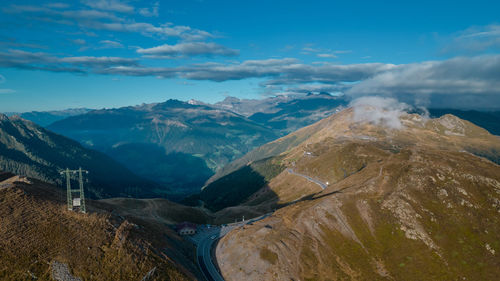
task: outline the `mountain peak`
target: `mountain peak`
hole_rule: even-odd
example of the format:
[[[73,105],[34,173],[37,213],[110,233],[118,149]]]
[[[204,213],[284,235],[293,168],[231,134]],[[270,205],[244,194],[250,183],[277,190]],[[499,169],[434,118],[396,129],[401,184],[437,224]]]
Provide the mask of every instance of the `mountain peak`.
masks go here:
[[[225,103],[230,103],[239,102],[242,100],[236,97],[231,96],[227,96],[227,98],[226,96],[222,102]]]
[[[191,105],[206,105],[204,102],[193,99],[190,99],[187,103]]]

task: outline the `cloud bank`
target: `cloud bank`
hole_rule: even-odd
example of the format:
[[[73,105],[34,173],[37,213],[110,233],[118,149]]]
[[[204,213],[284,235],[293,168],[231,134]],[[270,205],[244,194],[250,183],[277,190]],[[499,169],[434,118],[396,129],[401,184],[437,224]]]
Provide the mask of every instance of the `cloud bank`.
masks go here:
[[[465,106],[476,107],[500,106],[500,63],[500,55],[487,55],[472,57],[459,57],[441,61],[432,61],[414,64],[400,65],[390,70],[378,74],[355,85],[345,92],[349,95],[355,97],[370,95],[376,95],[393,97],[419,105],[427,106],[438,103],[443,103],[439,106],[449,105],[455,107]]]
[[[0,52],[0,67],[6,67],[33,70],[42,70],[56,72],[89,73],[96,73],[97,70],[119,65],[120,66],[124,66],[139,65],[136,59],[117,57],[103,57],[85,56],[63,57],[57,57],[47,53],[39,52],[29,52],[18,50],[9,50],[6,52]]]
[[[157,21],[153,24],[145,21],[159,15],[159,0],[145,7],[134,1],[106,0],[83,0],[71,3],[54,3],[35,5],[6,5],[1,8],[2,16],[14,18],[22,28],[32,28],[36,24],[53,24],[62,32],[71,32],[76,36],[70,40],[77,51],[93,50],[92,55],[70,55],[70,48],[49,52],[35,52],[36,45],[4,40],[0,44],[7,47],[0,50],[0,67],[85,74],[136,76],[149,76],[161,78],[176,78],[219,82],[248,79],[259,79],[259,90],[266,95],[318,92],[342,93],[353,98],[373,95],[396,98],[409,104],[440,107],[477,108],[500,108],[500,55],[493,54],[480,56],[458,57],[443,60],[399,65],[384,63],[335,64],[323,61],[306,63],[292,57],[209,62],[194,64],[190,62],[183,64],[182,59],[194,57],[233,57],[239,55],[239,51],[213,42],[217,37],[214,33],[189,26]],[[500,50],[500,25],[493,24],[488,26],[472,27],[455,34],[449,52],[458,50],[476,52]],[[301,52],[328,61],[340,54],[350,53],[352,51],[319,48],[308,45]],[[133,37],[152,37],[159,45],[150,48],[132,46],[117,36],[119,32],[134,33]],[[127,54],[123,56],[98,56],[103,49],[120,48],[116,54]],[[153,62],[148,58],[157,58],[165,60]]]
[[[267,94],[282,94],[316,92],[320,91],[343,93],[354,98],[374,95],[396,98],[407,103],[422,106],[444,106],[468,108],[500,108],[500,55],[492,55],[469,57],[459,57],[441,61],[432,61],[402,65],[374,63],[339,65],[335,64],[305,64],[294,58],[255,60],[248,60],[240,62],[195,64],[171,67],[154,67],[142,65],[137,58],[81,56],[60,57],[47,53],[11,49],[0,53],[0,66],[5,67],[62,72],[87,73],[132,76],[151,76],[165,78],[181,78],[191,80],[205,80],[217,82],[255,78],[263,79],[260,85],[263,92]],[[208,55],[213,49],[205,44],[182,43],[175,45],[164,45],[159,47],[137,50],[139,54],[157,56]],[[214,54],[228,54],[220,50]]]
[[[89,1],[83,2],[92,9],[85,8],[61,9],[57,7],[45,6],[23,5],[10,5],[1,9],[5,13],[15,15],[24,20],[25,23],[36,22],[46,22],[69,26],[76,26],[86,29],[92,29],[100,31],[123,32],[137,33],[148,36],[163,38],[175,37],[190,41],[216,37],[210,32],[181,25],[175,25],[171,23],[166,23],[159,25],[155,25],[145,22],[139,22],[135,20],[124,17],[120,14],[114,12],[129,13],[134,11],[133,7],[118,1],[108,0]],[[150,12],[152,16],[155,13],[154,6],[152,11],[148,10],[141,10],[143,14]]]

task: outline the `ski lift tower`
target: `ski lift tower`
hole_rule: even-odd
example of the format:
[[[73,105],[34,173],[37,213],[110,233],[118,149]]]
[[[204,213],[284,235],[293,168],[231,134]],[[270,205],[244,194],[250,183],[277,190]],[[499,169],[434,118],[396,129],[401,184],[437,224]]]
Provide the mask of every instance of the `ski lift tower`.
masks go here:
[[[83,173],[88,174],[88,171],[80,169],[76,170],[69,170],[68,168],[65,170],[60,172],[60,174],[66,177],[67,197],[67,204],[68,210],[73,211],[75,207],[79,207],[80,212],[86,213],[85,198],[84,194],[83,179]],[[71,189],[71,179],[72,175],[78,175],[79,189]],[[78,195],[73,198],[74,193]]]

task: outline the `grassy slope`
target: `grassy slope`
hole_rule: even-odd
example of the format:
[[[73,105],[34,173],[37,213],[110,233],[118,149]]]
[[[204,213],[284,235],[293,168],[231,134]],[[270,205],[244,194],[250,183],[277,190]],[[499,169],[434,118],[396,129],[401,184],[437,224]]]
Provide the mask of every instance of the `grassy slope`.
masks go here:
[[[149,220],[164,224],[175,224],[187,221],[199,224],[209,223],[212,219],[211,215],[199,208],[191,207],[175,203],[168,200],[159,198],[151,199],[118,198],[117,198],[98,200],[93,203],[97,205],[101,208],[110,211],[114,210],[123,216],[145,220]]]
[[[67,263],[73,274],[85,280],[140,280],[147,272],[156,267],[152,280],[186,280],[193,276],[177,265],[158,250],[163,242],[152,238],[149,230],[137,226],[101,210],[90,204],[90,214],[83,214],[65,211],[64,196],[58,189],[35,180],[33,184],[15,183],[15,186],[0,190],[0,246],[0,279],[25,280],[32,274],[40,280],[51,280],[50,264],[54,261]]]
[[[408,115],[403,121],[407,126],[409,130],[402,131],[393,136],[394,132],[388,132],[375,126],[359,126],[352,123],[352,110],[348,109],[343,111],[277,140],[264,145],[252,151],[243,157],[232,162],[212,177],[204,188],[202,194],[210,208],[218,210],[224,207],[234,206],[248,198],[247,191],[251,190],[255,192],[268,184],[269,180],[252,188],[248,188],[237,175],[246,170],[251,170],[252,165],[267,158],[269,163],[280,163],[283,170],[284,166],[292,167],[299,172],[309,174],[323,181],[333,183],[362,168],[364,162],[355,156],[348,159],[343,159],[350,148],[346,146],[337,151],[331,150],[328,155],[323,155],[325,151],[319,150],[324,143],[339,143],[350,139],[370,141],[370,140],[385,139],[384,146],[386,150],[396,151],[403,146],[421,144],[427,144],[444,149],[459,151],[467,151],[487,158],[498,163],[500,155],[500,143],[497,137],[465,120],[461,120],[451,115],[446,115],[438,119],[433,119],[427,122],[421,119],[414,119],[417,115]],[[324,166],[320,164],[316,166],[306,159],[312,159],[315,155],[304,157],[305,153],[317,149],[317,154],[324,158],[328,158],[337,165],[334,171],[326,171]],[[240,198],[233,203],[220,204],[212,198],[221,198],[239,192]],[[287,196],[294,200],[299,197],[282,194],[271,194],[267,191],[266,196],[271,197],[280,197]],[[253,180],[258,180],[263,174],[255,173]],[[393,137],[397,138],[397,143],[390,142]],[[293,166],[298,158],[297,167]],[[276,176],[280,173],[276,173],[272,176]]]
[[[500,169],[498,165],[465,152],[466,148],[474,147],[482,151],[500,145],[498,139],[479,128],[450,116],[424,123],[411,121],[412,117],[408,116],[408,130],[390,133],[373,126],[356,127],[341,115],[333,118],[343,122],[331,122],[329,126],[313,135],[301,145],[282,156],[284,164],[316,178],[333,183],[323,192],[313,191],[304,183],[304,192],[312,195],[303,197],[299,202],[278,210],[272,217],[234,232],[223,238],[216,251],[225,277],[229,280],[256,279],[345,280],[455,280],[464,277],[468,280],[493,280],[500,272],[499,252]],[[292,187],[297,183],[297,177],[283,173],[268,183],[271,191],[281,201],[289,202],[294,196],[284,199],[298,191]],[[304,151],[312,152],[312,156],[304,156]]]
[[[341,278],[364,280],[434,280],[438,279],[453,280],[465,277],[469,280],[493,280],[500,272],[500,260],[496,257],[500,248],[500,220],[498,214],[500,206],[500,167],[468,154],[437,151],[414,151],[406,149],[386,157],[380,162],[374,158],[365,168],[309,199],[279,210],[273,217],[234,233],[223,239],[219,254],[227,280],[238,280],[242,278],[291,278],[305,280],[333,280]],[[242,270],[235,270],[231,260],[238,260]],[[287,258],[294,253],[300,253],[295,260]],[[491,247],[496,253],[490,253],[486,247]],[[253,270],[261,271],[262,275],[253,273]],[[279,259],[273,258],[273,252]],[[269,224],[273,229],[266,228]]]
[[[469,121],[487,130],[491,133],[495,135],[500,135],[500,111],[482,111],[468,110],[470,111],[451,109],[429,109],[431,116],[435,117],[439,117],[446,114],[452,114],[456,116]]]

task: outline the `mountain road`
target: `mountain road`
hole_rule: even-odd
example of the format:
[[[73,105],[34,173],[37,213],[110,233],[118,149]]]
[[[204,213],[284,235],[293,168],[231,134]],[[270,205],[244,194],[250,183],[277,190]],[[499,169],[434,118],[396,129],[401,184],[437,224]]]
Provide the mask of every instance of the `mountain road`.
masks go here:
[[[289,168],[287,170],[288,173],[302,177],[308,180],[309,181],[314,183],[320,186],[323,190],[327,188],[328,184],[326,183],[324,183],[316,179],[310,177],[306,175],[293,171],[293,169]]]

